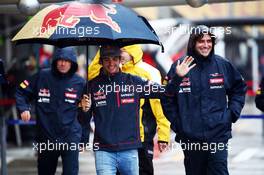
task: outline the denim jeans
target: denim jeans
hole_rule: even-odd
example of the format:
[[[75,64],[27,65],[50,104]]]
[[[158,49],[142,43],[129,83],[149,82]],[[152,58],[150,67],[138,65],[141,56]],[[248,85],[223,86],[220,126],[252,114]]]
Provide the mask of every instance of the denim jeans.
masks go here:
[[[121,175],[139,175],[139,170],[138,153],[137,149],[132,149],[134,150],[117,151],[113,152],[103,151],[95,151],[95,162],[97,175],[116,175],[117,170],[117,168]]]

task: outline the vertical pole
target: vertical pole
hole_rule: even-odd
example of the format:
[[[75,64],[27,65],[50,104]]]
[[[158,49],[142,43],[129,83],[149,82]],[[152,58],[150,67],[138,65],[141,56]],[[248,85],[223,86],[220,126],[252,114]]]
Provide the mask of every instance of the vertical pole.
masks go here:
[[[21,147],[22,145],[22,139],[20,130],[20,126],[17,124],[14,125],[14,126],[16,138],[16,142],[18,147]],[[11,109],[13,118],[14,120],[18,120],[19,119],[17,114],[16,107],[15,105],[12,105]]]
[[[7,175],[7,171],[6,154],[6,128],[5,117],[1,115],[3,115],[3,109],[1,106],[0,111],[0,131],[1,153],[1,175]],[[5,84],[6,84],[6,80],[5,76],[4,67],[2,60],[0,58],[0,99],[4,98],[3,97],[3,92],[2,85]]]
[[[90,46],[86,45],[86,65],[87,75],[86,73],[87,81],[87,85],[86,90],[88,95],[89,84],[88,86],[88,84],[89,78],[88,80],[89,70],[89,47]]]
[[[5,56],[6,66],[9,67],[11,62],[12,54],[12,49],[10,37],[11,36],[10,27],[10,17],[7,15],[4,16],[5,32],[5,37],[6,35],[5,44]]]
[[[7,175],[7,171],[6,154],[6,129],[5,118],[4,116],[0,116],[0,121],[1,119],[0,123],[1,131],[0,129],[1,145],[1,175]],[[2,95],[2,87],[0,83],[0,98],[4,97]],[[3,111],[1,107],[0,111],[0,115],[3,115]]]

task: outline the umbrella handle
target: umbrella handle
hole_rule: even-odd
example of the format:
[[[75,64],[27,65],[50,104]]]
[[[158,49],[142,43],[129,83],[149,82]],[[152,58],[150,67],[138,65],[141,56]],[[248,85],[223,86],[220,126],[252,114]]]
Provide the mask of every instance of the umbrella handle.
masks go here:
[[[89,48],[88,47],[90,46],[86,45],[86,53],[87,57],[86,55],[86,61],[87,73],[86,77],[87,77],[86,89],[86,93],[88,94],[89,86],[89,77],[88,79],[89,75],[89,57],[88,59],[89,53],[89,49],[88,51]]]
[[[160,41],[161,51],[163,54],[164,52],[164,47],[162,43]]]

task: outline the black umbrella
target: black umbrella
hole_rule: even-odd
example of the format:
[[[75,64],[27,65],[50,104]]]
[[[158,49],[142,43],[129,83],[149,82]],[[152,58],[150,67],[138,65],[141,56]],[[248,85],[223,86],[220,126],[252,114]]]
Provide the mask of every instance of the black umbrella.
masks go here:
[[[16,35],[12,40],[18,44],[23,43],[39,43],[55,45],[59,47],[83,45],[115,45],[122,46],[134,44],[145,44],[147,43],[161,45],[163,52],[163,47],[158,37],[153,29],[146,19],[130,9],[119,4],[112,4],[89,2],[75,2],[67,2],[50,5],[42,10],[32,17],[20,31]],[[87,68],[88,66],[88,53],[87,55]],[[87,69],[87,76],[88,74],[88,67]],[[88,52],[88,46],[87,48],[87,54]]]
[[[69,2],[67,3],[62,3],[51,5],[43,9],[30,19],[27,23],[17,34],[12,40],[18,43],[42,43],[55,45],[61,47],[73,45],[96,45],[115,44],[123,46],[125,45],[149,43],[161,45],[157,35],[148,22],[144,17],[140,16],[132,10],[119,4],[88,3],[80,2]]]

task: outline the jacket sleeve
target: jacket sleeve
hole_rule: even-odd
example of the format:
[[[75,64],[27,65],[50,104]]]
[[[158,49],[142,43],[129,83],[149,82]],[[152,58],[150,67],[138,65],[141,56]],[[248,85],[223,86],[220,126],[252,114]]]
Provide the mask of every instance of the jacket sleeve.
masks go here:
[[[160,97],[164,94],[165,90],[164,86],[161,86],[160,84],[144,79],[140,77],[131,75],[132,80],[133,78],[133,83],[135,87],[134,90],[139,94],[140,98],[147,98],[145,99],[154,98],[162,98]]]
[[[157,127],[158,137],[158,141],[167,142],[171,141],[170,140],[170,123],[166,118],[163,112],[163,110],[161,106],[160,100],[158,99],[150,99],[150,105],[153,113],[156,119]]]
[[[170,128],[176,133],[177,133],[177,129],[176,125],[177,127],[176,119],[178,112],[177,107],[177,103],[176,96],[164,96],[164,98],[161,98],[161,102],[164,114],[167,119],[170,123]]]
[[[88,142],[89,144],[90,128],[90,122],[92,114],[91,110],[90,110],[87,112],[83,112],[81,108],[79,108],[78,113],[78,118],[80,125],[81,123],[82,130],[81,143],[87,144]],[[87,84],[83,86],[83,93],[81,94],[87,94],[87,88],[88,85]],[[88,91],[89,92],[90,92],[90,88]]]
[[[262,78],[259,89],[257,90],[255,99],[256,107],[263,112],[264,112],[264,78]]]
[[[36,97],[37,89],[36,91],[37,82],[39,75],[40,74],[35,74],[30,78],[21,82],[19,86],[17,87],[15,96],[16,100],[16,105],[19,112],[21,113],[27,110],[30,111],[31,107],[30,106],[30,101],[36,98],[37,96]]]
[[[168,94],[170,96],[175,95],[179,90],[179,86],[182,80],[182,78],[177,75],[176,72],[176,63],[173,63],[166,77],[166,82],[165,80],[166,88],[166,94]]]
[[[181,78],[175,75],[172,79],[167,86],[156,84],[158,83],[152,83],[152,85],[149,81],[145,81],[138,77],[134,77],[134,80],[135,84],[143,86],[143,87],[146,86],[149,88],[144,88],[140,96],[143,98],[149,98],[147,99],[156,98],[162,99],[161,100],[163,104],[162,105],[163,110],[168,107],[170,109],[166,109],[165,113],[164,113],[167,119],[171,122],[173,121],[174,123],[174,117],[172,118],[176,113],[176,112],[171,113],[171,112],[176,110],[176,105],[171,103],[171,99],[173,103],[174,101],[175,103],[175,99],[171,97],[173,93],[175,94],[178,88]],[[171,123],[171,127],[173,131],[176,131],[174,127],[177,126],[173,123]],[[165,124],[167,128],[167,126],[169,125]]]
[[[82,131],[81,142],[82,143],[86,144],[89,143],[90,129],[90,122],[91,118],[92,114],[91,116],[91,111],[87,112],[83,112],[80,108],[79,110],[78,117],[79,123],[80,123],[82,127]]]
[[[165,96],[169,95],[174,94],[177,92],[178,92],[178,88],[182,78],[177,76],[174,76],[172,80],[166,85],[161,85],[157,83],[150,81],[145,81],[139,78],[135,78],[137,79],[135,82],[136,85],[141,87],[142,88],[137,89],[138,92],[140,92],[140,97],[143,98],[149,99],[152,98],[156,99],[157,98],[159,99],[164,98],[164,94]]]
[[[228,103],[228,108],[231,112],[231,119],[234,124],[238,119],[240,116],[240,114],[245,103],[245,97],[247,89],[246,83],[240,73],[229,63],[228,71],[228,75],[227,79],[228,79],[229,88],[227,89]]]
[[[175,71],[176,65],[174,64],[173,63],[166,77],[164,84],[166,84],[166,91],[165,96],[162,97],[161,100],[163,111],[166,117],[171,124],[170,126],[172,130],[176,133],[177,133],[176,123],[177,107],[177,93],[179,85],[181,78],[176,75]]]
[[[100,63],[100,54],[99,50],[98,50],[94,58],[90,64],[88,68],[88,80],[92,80],[93,79],[97,76],[99,75],[100,71],[100,70],[102,67],[102,65]]]
[[[160,99],[149,99],[151,110],[155,118],[157,126],[158,142],[164,142],[168,143],[170,140],[170,123],[165,116],[162,108]],[[160,84],[161,82],[161,76],[159,71],[157,70],[158,71],[153,71],[150,75],[150,80],[152,80],[155,82]]]

